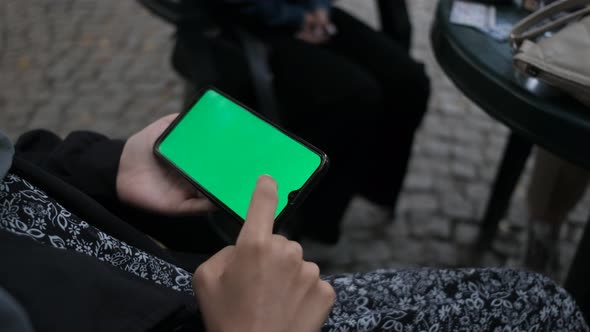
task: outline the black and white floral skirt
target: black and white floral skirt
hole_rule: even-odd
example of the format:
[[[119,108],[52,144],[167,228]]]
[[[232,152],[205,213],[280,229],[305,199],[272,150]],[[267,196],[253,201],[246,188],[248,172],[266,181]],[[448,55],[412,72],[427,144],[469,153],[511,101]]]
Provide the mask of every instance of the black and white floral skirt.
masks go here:
[[[333,332],[358,331],[434,332],[451,331],[537,332],[544,331],[590,331],[574,301],[567,293],[548,278],[530,272],[505,269],[434,269],[424,268],[405,270],[378,270],[373,272],[326,276],[322,277],[333,285],[337,295],[336,302],[323,330]],[[0,185],[0,230],[28,237],[43,244],[67,250],[75,250],[143,278],[181,292],[193,293],[191,286],[191,273],[119,240],[99,230],[71,213],[30,183],[10,173]]]
[[[569,294],[549,279],[540,275],[529,272],[505,269],[431,269],[426,268],[406,270],[380,270],[369,273],[362,273],[325,277],[336,288],[337,300],[330,317],[325,326],[326,331],[463,331],[494,331],[498,332],[533,331],[589,331],[584,318]]]

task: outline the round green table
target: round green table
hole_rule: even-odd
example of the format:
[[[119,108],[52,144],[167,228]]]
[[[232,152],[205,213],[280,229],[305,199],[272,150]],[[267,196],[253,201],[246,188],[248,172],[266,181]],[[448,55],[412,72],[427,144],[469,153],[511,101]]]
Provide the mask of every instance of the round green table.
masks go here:
[[[552,98],[539,98],[517,84],[512,63],[512,52],[507,42],[500,42],[475,29],[450,23],[449,18],[453,0],[440,0],[431,32],[431,40],[436,59],[447,75],[462,92],[492,117],[504,124],[511,130],[493,186],[486,210],[477,244],[481,250],[489,246],[495,235],[499,221],[504,217],[514,189],[522,172],[533,145],[537,145],[566,160],[590,169],[590,110],[574,99],[564,95]],[[568,275],[566,287],[578,301],[585,313],[589,312],[588,300],[590,292],[590,267],[584,263],[584,258],[590,251],[590,232],[585,231]],[[498,18],[515,23],[528,13],[511,5],[498,5],[497,10]]]

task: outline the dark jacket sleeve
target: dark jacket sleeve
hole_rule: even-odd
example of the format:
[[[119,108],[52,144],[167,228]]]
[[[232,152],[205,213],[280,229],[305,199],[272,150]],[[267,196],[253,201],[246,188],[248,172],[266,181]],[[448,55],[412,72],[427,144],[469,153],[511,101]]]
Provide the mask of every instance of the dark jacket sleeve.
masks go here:
[[[331,0],[311,0],[311,6],[314,10],[315,9],[321,8],[329,10],[331,9]]]
[[[72,132],[63,141],[53,133],[43,130],[35,130],[22,135],[15,145],[17,156],[27,160],[76,187],[83,192],[102,203],[111,202],[117,198],[116,187],[116,179],[119,162],[125,142],[121,140],[113,140],[99,134],[85,131]]]
[[[195,222],[195,217],[206,221],[206,216],[182,218],[156,214],[121,202],[116,192],[116,180],[120,158],[125,142],[121,140],[113,140],[97,133],[77,131],[72,133],[63,140],[55,134],[45,130],[35,130],[22,135],[15,145],[15,160],[22,160],[33,165],[88,196],[102,207],[134,227],[158,239],[169,247],[177,250],[194,251],[206,254],[214,253],[226,244],[213,235],[208,222]],[[75,193],[63,198],[71,210],[75,204],[80,209],[74,209],[82,219],[92,219],[101,230],[113,232],[120,227],[102,224],[100,218],[93,218],[99,212],[83,213],[89,210],[83,200],[77,199]],[[56,184],[57,189],[52,196],[62,196],[64,187]],[[194,263],[183,266],[189,270],[194,269],[198,261],[193,259]],[[169,222],[165,228],[161,226]],[[120,221],[112,223],[118,225]],[[111,219],[105,216],[104,220]],[[30,173],[26,178],[31,177]]]
[[[302,26],[305,13],[308,9],[305,3],[292,3],[280,0],[222,0],[225,7],[238,14],[243,18],[247,19],[254,23],[272,27],[287,27],[297,30]]]

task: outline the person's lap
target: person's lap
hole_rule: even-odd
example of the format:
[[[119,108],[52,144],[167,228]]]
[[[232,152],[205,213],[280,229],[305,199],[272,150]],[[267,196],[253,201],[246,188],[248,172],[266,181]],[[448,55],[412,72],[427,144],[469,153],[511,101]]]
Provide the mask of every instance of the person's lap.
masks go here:
[[[349,14],[342,10],[335,8],[332,12],[332,19],[340,31],[323,47],[344,56],[352,62],[360,65],[372,75],[378,82],[382,90],[382,98],[384,106],[376,132],[382,141],[386,141],[390,143],[387,149],[395,158],[394,162],[376,164],[373,173],[377,176],[369,176],[362,190],[372,200],[381,204],[388,205],[387,197],[394,207],[401,187],[409,158],[414,134],[420,123],[426,111],[430,89],[430,84],[423,65],[413,59],[402,45],[383,33],[375,30]],[[367,184],[379,181],[379,174],[388,172],[399,175],[392,177],[387,186],[394,188],[392,196],[391,191],[375,190]],[[379,145],[371,154],[384,153]]]
[[[584,331],[589,330],[583,317],[573,300],[565,290],[546,277],[530,272],[497,268],[463,269],[440,269],[424,268],[403,270],[379,270],[374,272],[349,274],[323,277],[333,285],[338,297],[323,331],[357,330],[370,331],[392,330],[397,331]]]
[[[267,32],[260,35],[271,45],[273,55],[272,60],[277,89],[288,96],[289,92],[296,82],[297,97],[301,96],[320,105],[330,105],[335,99],[344,98],[348,96],[378,101],[383,107],[372,110],[362,110],[363,114],[376,116],[388,124],[404,123],[404,128],[409,127],[411,131],[417,127],[424,112],[429,93],[429,81],[425,74],[423,65],[413,60],[403,47],[382,33],[373,29],[342,10],[334,8],[332,12],[332,18],[338,28],[338,33],[332,37],[325,44],[317,45],[308,44],[284,33]]]
[[[346,167],[342,174],[333,175],[334,181],[326,185],[335,186],[349,197],[354,193],[361,193],[373,201],[393,209],[404,177],[412,145],[414,132],[421,120],[426,108],[429,86],[421,65],[412,60],[404,50],[379,32],[373,30],[340,11],[334,11],[334,17],[340,30],[333,40],[322,46],[308,44],[287,35],[273,34],[267,37],[272,50],[272,66],[277,92],[295,132],[324,149],[332,159],[334,167],[330,171],[337,173],[337,167],[345,163]],[[339,203],[339,211],[346,204]]]
[[[462,331],[491,330],[508,327],[531,331],[548,330],[587,331],[588,327],[574,301],[567,293],[548,278],[528,272],[503,269],[425,269],[379,270],[374,272],[327,276],[322,277],[332,284],[337,294],[337,299],[323,331],[339,331],[351,328],[369,331],[389,329],[400,330],[419,330],[437,331],[443,328]],[[7,194],[1,198],[15,204],[14,196],[36,203],[35,199],[20,195],[14,183],[17,178],[12,176]],[[62,235],[67,233],[56,225],[42,229],[46,235],[55,237],[56,232]],[[21,223],[36,227],[38,221],[26,213],[20,213]],[[90,231],[92,227],[86,227],[71,236],[101,239],[109,236],[87,236],[86,232]],[[186,278],[190,273],[174,267],[172,263],[166,263],[161,261],[170,271],[181,274]],[[75,216],[64,209],[72,225],[81,223]],[[137,264],[150,264],[140,259]],[[14,226],[7,229],[17,232]],[[52,199],[43,194],[47,201]],[[30,186],[22,186],[26,191]]]
[[[429,91],[429,81],[425,73],[423,65],[413,59],[403,46],[381,32],[375,30],[349,14],[342,10],[335,8],[332,12],[332,18],[339,30],[323,47],[343,56],[362,67],[374,76],[384,90],[384,99],[387,104],[385,113],[391,116],[390,120],[395,121],[407,117],[419,120],[426,107],[418,107],[428,99]],[[415,109],[394,107],[398,105],[403,105],[410,102]]]
[[[360,66],[353,63],[344,57],[327,50],[292,39],[274,48],[271,62],[277,92],[287,128],[326,152],[330,159],[330,169],[320,185],[310,196],[303,208],[316,212],[316,223],[307,227],[310,231],[320,232],[327,230],[321,237],[326,238],[330,237],[330,232],[337,232],[337,225],[352,195],[358,191],[366,180],[365,175],[373,169],[375,164],[388,162],[384,155],[379,156],[371,153],[374,147],[386,148],[388,143],[380,140],[377,131],[383,107],[381,96],[381,89],[374,77]],[[382,174],[384,186],[388,175]]]

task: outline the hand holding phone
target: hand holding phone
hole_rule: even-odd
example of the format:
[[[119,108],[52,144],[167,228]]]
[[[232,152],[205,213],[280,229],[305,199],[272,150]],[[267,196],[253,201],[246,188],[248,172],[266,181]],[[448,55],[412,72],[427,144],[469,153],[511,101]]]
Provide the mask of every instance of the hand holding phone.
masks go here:
[[[266,120],[259,115],[215,89],[209,88],[202,91],[193,105],[179,116],[166,130],[154,145],[154,153],[186,178],[197,188],[241,223],[245,220],[252,193],[258,177],[265,174],[274,178],[278,184],[278,202],[275,216],[277,227],[284,218],[308,193],[327,167],[327,157],[323,152]]]
[[[184,179],[179,173],[160,163],[152,153],[153,146],[157,139],[179,114],[172,114],[157,120],[129,138],[125,144],[119,162],[116,180],[116,189],[118,198],[127,204],[135,207],[165,215],[195,215],[208,213],[214,210],[214,205],[193,186]]]

